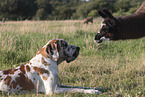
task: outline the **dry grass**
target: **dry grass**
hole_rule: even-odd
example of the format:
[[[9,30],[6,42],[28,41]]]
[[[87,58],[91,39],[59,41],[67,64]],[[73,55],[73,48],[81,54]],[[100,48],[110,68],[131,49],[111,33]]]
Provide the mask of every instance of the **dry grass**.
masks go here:
[[[39,51],[41,47],[47,43],[50,39],[59,38],[65,39],[69,43],[75,45],[80,46],[81,49],[79,57],[73,62],[69,63],[69,64],[65,62],[59,65],[60,77],[60,83],[67,85],[83,86],[88,87],[105,87],[106,91],[99,95],[82,94],[78,93],[73,94],[69,93],[65,94],[54,94],[51,96],[65,96],[69,97],[82,96],[114,96],[120,94],[124,96],[144,96],[145,94],[145,43],[145,38],[134,40],[118,41],[107,43],[109,42],[105,42],[99,45],[95,43],[93,39],[98,30],[99,30],[100,26],[101,19],[97,19],[99,20],[95,20],[94,24],[90,25],[82,25],[80,21],[74,21],[70,20],[66,21],[34,21],[12,22],[0,23],[0,61],[1,69],[14,68],[22,63],[27,62]],[[10,94],[11,97],[22,96],[31,96],[29,97],[35,96],[42,97],[47,95],[42,94],[38,94],[14,95]],[[2,97],[7,95],[1,94]]]

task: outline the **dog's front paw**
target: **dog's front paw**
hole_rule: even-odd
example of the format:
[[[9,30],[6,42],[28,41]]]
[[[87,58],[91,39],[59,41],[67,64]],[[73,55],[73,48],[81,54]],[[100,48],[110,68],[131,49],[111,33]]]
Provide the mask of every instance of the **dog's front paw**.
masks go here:
[[[85,93],[94,94],[100,94],[101,92],[97,90],[91,89],[87,90],[85,90]]]

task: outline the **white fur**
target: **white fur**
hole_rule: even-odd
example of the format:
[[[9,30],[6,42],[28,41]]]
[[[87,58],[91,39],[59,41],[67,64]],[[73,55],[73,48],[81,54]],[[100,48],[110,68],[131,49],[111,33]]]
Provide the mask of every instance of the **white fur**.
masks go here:
[[[31,92],[42,92],[46,94],[59,93],[64,93],[73,92],[71,93],[77,92],[84,93],[97,94],[101,93],[101,92],[92,88],[83,89],[82,87],[77,87],[61,85],[59,83],[58,66],[58,62],[56,61],[60,58],[63,62],[65,60],[62,58],[65,58],[63,54],[64,50],[66,53],[70,58],[66,59],[69,61],[75,60],[73,55],[76,51],[77,46],[70,45],[69,44],[67,48],[66,46],[66,49],[61,48],[60,52],[56,52],[55,49],[52,56],[52,58],[45,57],[38,52],[36,56],[32,58],[29,62],[24,65],[25,66],[24,70],[25,70],[24,76],[32,81],[33,85],[34,85],[34,89],[31,90]],[[5,82],[5,80],[7,76],[11,76],[12,78],[10,82],[10,84],[17,78],[18,78],[20,73],[22,73],[22,71],[20,69],[21,66],[18,67],[14,69],[19,69],[13,73],[15,74],[11,74],[5,75],[4,76],[3,71],[0,71],[0,75],[2,79],[0,82],[0,90],[5,92],[12,93],[12,92],[17,93],[26,93],[30,92],[26,90],[20,90],[23,88],[19,85],[17,85],[16,88],[12,89],[10,89],[10,85],[6,85]],[[37,74],[39,73],[33,68],[38,68],[47,71],[47,73],[45,72],[41,74]],[[50,64],[46,65],[45,65],[41,62],[44,61]],[[30,69],[30,71],[26,71],[29,70],[25,67],[28,66]],[[48,45],[50,41],[43,47],[43,48]],[[65,42],[64,39],[63,41]],[[60,43],[59,45],[61,45]]]

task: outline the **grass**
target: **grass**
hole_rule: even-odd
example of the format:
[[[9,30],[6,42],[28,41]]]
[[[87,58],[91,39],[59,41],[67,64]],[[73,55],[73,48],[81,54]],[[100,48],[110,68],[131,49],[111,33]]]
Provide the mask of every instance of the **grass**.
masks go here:
[[[130,97],[141,96],[141,97],[145,96],[145,38],[142,38],[134,40],[129,40],[108,42],[104,42],[99,45],[95,43],[93,39],[95,35],[100,28],[101,19],[96,19],[93,25],[82,25],[80,21],[75,21],[70,20],[64,21],[35,21],[9,22],[1,23],[0,26],[0,69],[2,70],[4,69],[13,68],[22,64],[29,61],[48,41],[52,39],[57,38],[65,39],[68,43],[73,45],[80,46],[81,50],[80,49],[80,54],[77,59],[69,64],[65,62],[59,65],[59,70],[60,82],[61,84],[78,86],[93,87],[102,87],[106,89],[103,93],[99,95],[91,94],[74,93],[60,94],[52,94],[53,97],[61,96],[72,97],[88,97],[88,96],[92,97],[96,96],[100,97],[105,96],[115,96],[119,94],[125,96],[132,96]],[[34,96],[43,97],[47,96],[43,94],[30,94],[20,95],[10,94],[9,96],[13,97],[17,97],[17,96],[21,97],[26,96],[30,97]],[[0,94],[0,96],[8,96],[5,94]]]

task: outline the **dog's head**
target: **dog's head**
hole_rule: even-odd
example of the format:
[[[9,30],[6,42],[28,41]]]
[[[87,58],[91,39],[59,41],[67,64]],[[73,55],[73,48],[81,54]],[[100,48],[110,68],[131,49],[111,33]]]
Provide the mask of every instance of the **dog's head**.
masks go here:
[[[65,61],[68,63],[76,59],[79,54],[79,52],[80,48],[78,46],[70,45],[64,40],[62,39],[55,39],[51,40],[37,53],[40,54],[47,58],[50,58],[55,61],[59,64],[63,61],[67,60]]]
[[[101,25],[101,28],[99,32],[98,30],[98,32],[95,36],[94,40],[98,43],[100,43],[105,40],[116,40],[116,39],[118,36],[118,32],[117,25],[118,23],[117,18],[114,17],[109,11],[110,10],[104,9],[103,10],[99,10],[98,13],[103,19],[104,19]]]

